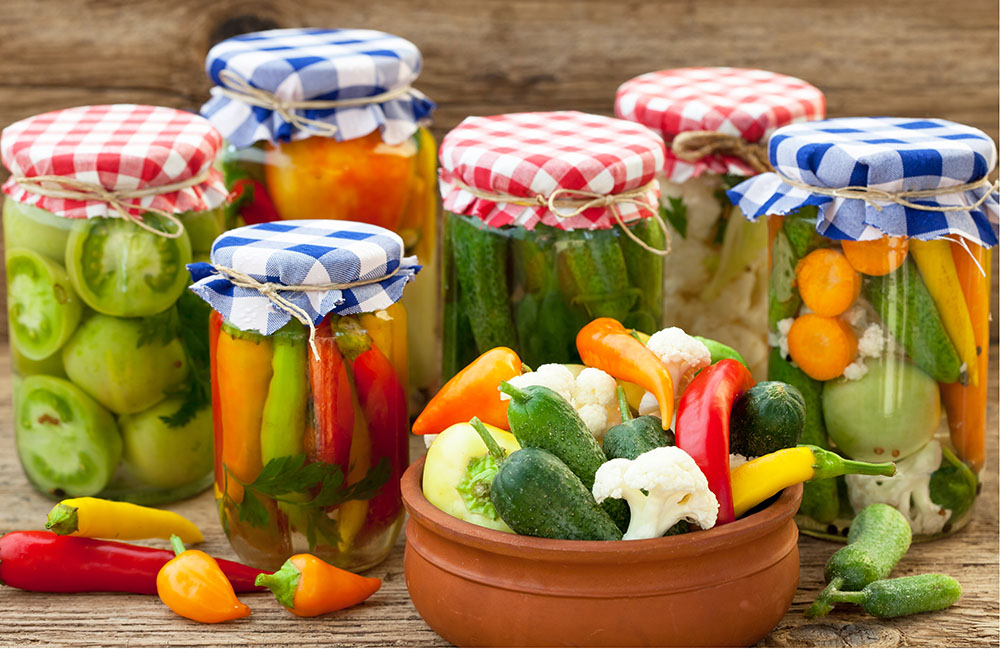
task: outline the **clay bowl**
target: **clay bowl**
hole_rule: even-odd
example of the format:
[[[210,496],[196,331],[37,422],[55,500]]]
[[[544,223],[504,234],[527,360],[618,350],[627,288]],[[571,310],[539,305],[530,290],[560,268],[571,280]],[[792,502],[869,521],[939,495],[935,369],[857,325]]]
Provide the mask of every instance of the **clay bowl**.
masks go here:
[[[402,475],[402,498],[409,515],[403,568],[411,599],[428,626],[457,646],[751,646],[775,627],[791,604],[799,576],[798,532],[793,517],[801,501],[802,486],[786,489],[767,507],[733,523],[710,530],[657,539],[611,542],[554,540],[515,535],[479,527],[446,514],[424,499],[421,487],[424,458],[420,458]]]

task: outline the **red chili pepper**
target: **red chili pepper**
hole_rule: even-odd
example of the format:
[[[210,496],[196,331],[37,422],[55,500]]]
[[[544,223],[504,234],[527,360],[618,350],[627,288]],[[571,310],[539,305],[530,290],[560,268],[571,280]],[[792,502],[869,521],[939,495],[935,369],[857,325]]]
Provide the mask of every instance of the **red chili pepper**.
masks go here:
[[[250,195],[239,207],[239,213],[247,225],[281,220],[264,183],[252,178],[244,177],[234,180],[229,199],[233,202],[239,201],[249,191]]]
[[[217,343],[224,319],[221,314],[213,310],[210,315],[209,322],[210,375],[212,390],[212,404],[214,439],[214,469],[215,483],[220,492],[225,482],[222,459],[223,438],[221,416],[221,401],[218,389],[217,350]]]
[[[319,356],[319,360],[308,350],[310,380],[315,416],[315,433],[306,435],[304,445],[309,461],[317,461],[340,466],[345,477],[349,471],[350,448],[354,429],[353,391],[347,366],[338,348],[327,317],[316,330],[315,343]]]
[[[123,592],[141,594],[157,594],[156,578],[161,568],[175,557],[173,551],[83,537],[63,536],[47,531],[16,531],[0,536],[0,582],[8,586],[28,591],[62,593],[85,592]],[[264,571],[227,560],[217,560],[236,592],[262,591],[266,589],[254,585],[255,578]]]
[[[695,461],[706,477],[710,488],[719,501],[718,525],[735,521],[729,466],[729,421],[733,404],[738,396],[755,384],[753,377],[744,365],[733,359],[723,359],[698,374],[683,393],[678,406],[675,427],[676,446],[687,452]]]

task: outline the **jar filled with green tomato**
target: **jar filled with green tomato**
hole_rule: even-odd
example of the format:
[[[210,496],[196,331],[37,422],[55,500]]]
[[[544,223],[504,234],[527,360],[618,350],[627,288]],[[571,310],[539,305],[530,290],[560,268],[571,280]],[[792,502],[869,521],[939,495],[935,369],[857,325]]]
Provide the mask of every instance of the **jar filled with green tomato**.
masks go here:
[[[467,118],[443,139],[440,151],[440,185],[445,210],[443,376],[446,380],[489,348],[513,348],[527,365],[579,362],[575,341],[578,330],[596,317],[611,317],[643,332],[658,331],[663,320],[663,256],[670,250],[666,229],[656,210],[658,195],[656,173],[663,163],[664,145],[659,136],[641,125],[606,117],[568,111],[513,114]]]
[[[850,476],[807,483],[797,521],[805,533],[843,540],[855,514],[873,502],[895,506],[910,524],[915,540],[929,539],[955,532],[970,519],[984,469],[989,375],[991,249],[998,243],[998,195],[988,176],[998,163],[995,143],[980,130],[943,120],[883,117],[834,119],[783,127],[770,139],[770,158],[775,170],[736,185],[728,194],[750,220],[767,217],[770,236],[770,378],[794,384],[805,396],[807,416],[802,442],[833,449],[852,460],[896,462],[895,477]]]
[[[291,555],[307,551],[342,568],[356,571],[372,567],[387,556],[402,529],[403,513],[399,480],[408,463],[409,430],[403,378],[407,361],[407,316],[401,300],[404,288],[420,269],[415,257],[405,257],[402,238],[388,230],[364,223],[315,219],[258,224],[235,229],[215,240],[210,263],[192,264],[193,291],[212,307],[209,338],[215,419],[215,491],[221,523],[234,550],[245,561],[262,569],[277,570]]]
[[[769,169],[764,142],[780,126],[825,117],[824,93],[804,80],[763,70],[722,67],[693,67],[648,72],[623,83],[616,92],[615,115],[643,124],[661,135],[668,144],[664,165],[660,173],[660,210],[673,238],[673,253],[665,259],[664,299],[672,324],[739,349],[758,382],[766,377],[768,350],[764,329],[768,311],[767,226],[763,221],[749,223],[734,208],[724,192],[748,177]]]
[[[168,108],[136,105],[107,105],[72,108],[27,118],[4,129],[0,143],[3,162],[12,175],[4,185],[3,215],[9,332],[14,380],[14,417],[17,454],[27,477],[37,489],[55,498],[93,495],[145,504],[163,503],[191,496],[211,484],[212,421],[207,330],[209,309],[187,289],[187,263],[207,256],[212,241],[223,229],[227,193],[219,173],[211,168],[222,137],[200,116]]]

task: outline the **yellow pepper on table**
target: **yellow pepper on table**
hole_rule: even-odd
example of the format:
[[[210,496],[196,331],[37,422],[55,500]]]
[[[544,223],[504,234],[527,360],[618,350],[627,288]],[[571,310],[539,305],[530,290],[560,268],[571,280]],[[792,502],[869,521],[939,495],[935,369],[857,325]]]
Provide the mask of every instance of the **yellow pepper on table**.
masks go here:
[[[58,534],[108,539],[133,540],[157,538],[170,539],[172,535],[178,535],[184,543],[200,543],[205,539],[197,526],[188,519],[177,513],[133,504],[90,497],[64,499],[49,512],[46,528]]]

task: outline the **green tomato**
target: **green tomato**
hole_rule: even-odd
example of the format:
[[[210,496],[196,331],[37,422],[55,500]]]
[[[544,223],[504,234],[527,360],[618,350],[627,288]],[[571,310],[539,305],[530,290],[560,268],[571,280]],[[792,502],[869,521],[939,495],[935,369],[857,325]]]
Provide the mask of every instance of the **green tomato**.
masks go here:
[[[17,347],[11,347],[11,360],[13,371],[17,374],[23,376],[29,376],[41,374],[66,378],[66,373],[63,365],[61,353],[55,353],[50,357],[40,360],[33,360],[28,358],[18,351]]]
[[[8,199],[3,202],[4,240],[6,248],[27,248],[61,263],[64,259],[67,239],[74,220],[61,217],[32,205],[28,205]]]
[[[125,319],[96,314],[84,322],[63,349],[63,362],[69,378],[104,406],[118,414],[135,413],[146,409],[159,402],[169,393],[177,390],[188,376],[189,364],[180,340],[175,337],[165,344],[158,340],[143,340],[144,324],[143,319]]]
[[[458,487],[466,476],[469,465],[487,455],[487,449],[475,429],[467,423],[460,423],[450,427],[438,435],[427,452],[423,474],[422,489],[429,502],[448,514],[467,522],[497,530],[513,532],[502,519],[490,517],[470,510]],[[486,425],[499,445],[509,453],[521,448],[511,433]]]
[[[16,443],[20,461],[30,481],[41,490],[59,496],[87,496],[99,493],[109,481],[121,457],[122,445],[117,426],[111,414],[75,385],[61,378],[38,375],[21,380],[15,395],[15,421]]]
[[[225,217],[223,206],[212,210],[187,212],[178,215],[188,235],[194,256],[208,254],[215,239],[225,231],[224,222]]]
[[[67,243],[66,254],[66,267],[74,287],[86,304],[100,313],[123,317],[137,317],[157,314],[170,307],[185,289],[190,278],[185,266],[191,261],[191,242],[186,232],[173,239],[154,234],[125,219],[117,218],[94,218],[75,221]],[[147,213],[144,218],[153,227],[162,229],[171,228],[155,215]]]
[[[873,462],[896,461],[915,453],[934,436],[939,424],[941,413],[939,387],[933,379],[911,363],[900,358],[869,360],[867,373],[858,380],[839,379],[825,383],[822,394],[823,413],[828,435],[838,448],[852,459]]]
[[[121,416],[118,421],[123,437],[125,464],[136,478],[150,485],[165,489],[178,487],[201,480],[213,470],[213,423],[211,406],[204,407],[184,426],[171,428],[162,418],[171,416],[182,406],[183,398],[171,397],[137,414]]]
[[[12,343],[23,356],[31,360],[38,361],[51,357],[67,340],[79,324],[82,313],[82,305],[71,285],[67,272],[61,265],[31,250],[24,248],[8,249],[6,260],[8,291],[8,313]]]

